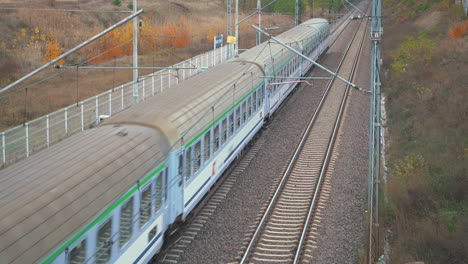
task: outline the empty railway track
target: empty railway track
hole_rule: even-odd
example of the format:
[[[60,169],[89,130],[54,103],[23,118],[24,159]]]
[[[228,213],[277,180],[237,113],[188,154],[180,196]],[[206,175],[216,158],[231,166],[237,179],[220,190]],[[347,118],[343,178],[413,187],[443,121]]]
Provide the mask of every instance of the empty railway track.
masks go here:
[[[349,90],[351,87],[333,77],[329,82],[320,102],[315,111],[282,177],[280,182],[243,255],[240,263],[303,263],[312,261],[311,248],[307,241],[309,227],[314,215],[314,210],[320,196],[321,186],[325,176]],[[362,45],[366,36],[368,20],[363,18],[355,31],[351,40],[345,51],[335,72],[339,75],[352,80],[359,57]]]

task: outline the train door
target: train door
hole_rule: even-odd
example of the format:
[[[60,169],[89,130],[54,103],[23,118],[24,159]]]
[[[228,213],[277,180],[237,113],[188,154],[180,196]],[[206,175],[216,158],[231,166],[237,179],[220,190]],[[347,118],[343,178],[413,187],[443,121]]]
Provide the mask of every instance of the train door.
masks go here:
[[[168,224],[172,224],[183,211],[183,154],[184,152],[182,148],[181,150],[174,152],[170,152],[169,173],[167,183],[166,185],[168,201],[167,202],[168,207],[167,210],[167,218]]]

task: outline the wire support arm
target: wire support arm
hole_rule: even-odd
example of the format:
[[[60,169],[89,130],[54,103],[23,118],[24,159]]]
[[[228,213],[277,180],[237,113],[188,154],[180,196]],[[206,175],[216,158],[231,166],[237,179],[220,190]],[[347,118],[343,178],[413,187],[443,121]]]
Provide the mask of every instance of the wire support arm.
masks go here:
[[[353,83],[338,75],[338,72],[334,72],[326,68],[320,64],[291,47],[282,41],[274,37],[270,34],[259,28],[254,25],[252,25],[253,28],[275,41],[277,43],[295,53],[304,59],[314,64],[314,65],[327,72],[346,83],[350,85],[354,88],[358,90],[363,92],[370,93],[370,92],[357,86],[357,85]]]
[[[265,35],[273,40],[277,43],[281,45],[295,53],[306,60],[312,63],[318,67],[322,69],[339,79],[346,83],[352,87],[360,91],[362,91],[369,92],[359,87],[355,84],[340,76],[339,76],[337,72],[334,72],[330,70],[318,63],[306,56],[302,54],[302,53],[291,47],[282,41],[274,37],[270,34],[259,28],[254,25],[252,25],[253,28]]]

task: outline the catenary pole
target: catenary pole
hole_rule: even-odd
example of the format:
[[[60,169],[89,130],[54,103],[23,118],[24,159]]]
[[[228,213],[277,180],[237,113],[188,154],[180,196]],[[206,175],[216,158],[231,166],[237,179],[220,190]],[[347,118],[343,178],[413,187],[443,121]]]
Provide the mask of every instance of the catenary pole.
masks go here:
[[[235,56],[238,56],[239,44],[239,0],[235,0],[236,2],[236,6],[235,23],[235,36],[236,40],[235,47]]]
[[[0,90],[0,94],[5,92],[35,75],[40,72],[51,66],[73,53],[88,45],[118,27],[126,23],[132,19],[142,14],[144,10],[139,10],[139,11],[129,16],[115,24],[107,29],[87,40],[73,48],[56,58],[47,63],[30,73],[26,75],[14,82]]]
[[[260,28],[262,28],[261,23],[261,0],[257,0],[257,10],[258,26]],[[258,46],[261,42],[261,32],[257,32],[257,38],[256,43]]]
[[[299,0],[296,0],[295,5],[295,25],[298,25],[300,23],[299,20]]]
[[[138,104],[139,100],[138,89],[138,31],[137,33],[138,27],[138,18],[135,16],[133,19],[133,72],[133,92],[134,104]],[[137,0],[133,0],[133,9],[134,15],[137,11]]]
[[[226,5],[227,11],[226,9],[227,15],[227,36],[232,36],[232,0],[227,0],[226,3],[227,7]],[[231,58],[231,50],[230,45],[234,45],[232,44],[226,44],[228,45],[227,52],[227,57],[230,58]]]

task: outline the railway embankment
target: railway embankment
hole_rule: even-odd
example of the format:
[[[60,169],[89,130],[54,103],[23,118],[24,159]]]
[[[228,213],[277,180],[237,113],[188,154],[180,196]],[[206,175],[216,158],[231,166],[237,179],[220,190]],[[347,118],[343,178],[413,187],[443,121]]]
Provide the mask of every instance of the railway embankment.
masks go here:
[[[386,130],[388,179],[383,185],[381,230],[380,238],[386,238],[390,245],[389,263],[405,263],[413,261],[422,261],[426,263],[468,263],[468,179],[466,158],[468,154],[467,121],[468,105],[466,101],[468,78],[468,21],[461,4],[455,4],[451,1],[392,1],[384,1],[383,66],[382,70],[383,88],[386,98],[387,125]]]

